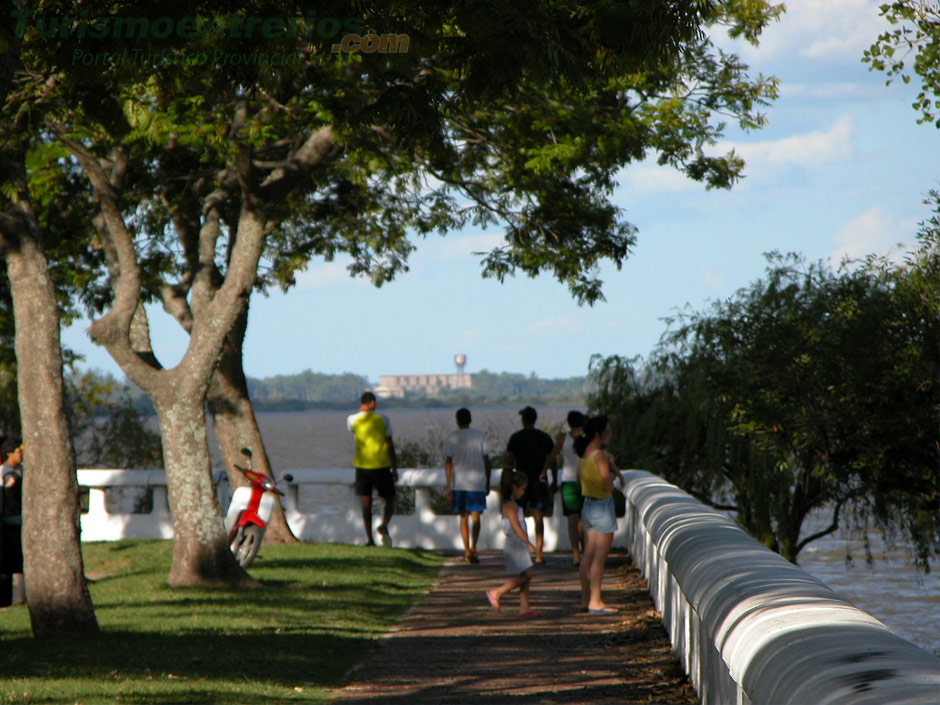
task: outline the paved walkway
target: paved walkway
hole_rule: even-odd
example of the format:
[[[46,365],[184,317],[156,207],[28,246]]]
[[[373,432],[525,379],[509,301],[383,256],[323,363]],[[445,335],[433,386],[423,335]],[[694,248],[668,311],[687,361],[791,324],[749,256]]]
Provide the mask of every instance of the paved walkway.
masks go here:
[[[484,593],[505,580],[502,553],[481,553],[481,564],[473,565],[454,559],[443,568],[435,586],[392,632],[382,638],[374,656],[348,674],[349,685],[335,691],[336,705],[454,703],[566,703],[696,703],[696,696],[678,663],[647,592],[647,585],[624,552],[610,556],[605,573],[605,600],[621,609],[616,615],[590,615],[579,611],[580,593],[578,577],[568,554],[549,555],[545,564],[535,566],[530,595],[532,608],[541,612],[540,618],[520,618],[516,592],[504,597],[500,614],[490,607]]]

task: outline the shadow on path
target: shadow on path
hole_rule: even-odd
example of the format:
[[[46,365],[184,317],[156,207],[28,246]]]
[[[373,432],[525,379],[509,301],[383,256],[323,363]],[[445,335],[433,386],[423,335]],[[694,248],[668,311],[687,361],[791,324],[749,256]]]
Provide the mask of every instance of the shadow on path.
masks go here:
[[[531,607],[542,614],[536,618],[519,617],[517,592],[504,596],[500,614],[491,609],[484,593],[506,580],[501,552],[487,552],[477,566],[454,559],[443,568],[435,586],[392,632],[381,639],[376,654],[347,674],[348,685],[333,692],[337,705],[392,703],[566,703],[696,703],[696,696],[679,664],[647,592],[647,585],[626,553],[612,554],[605,570],[604,599],[621,610],[614,615],[591,615],[579,611],[580,593],[578,575],[567,554],[547,555],[545,564],[535,566],[530,595]]]

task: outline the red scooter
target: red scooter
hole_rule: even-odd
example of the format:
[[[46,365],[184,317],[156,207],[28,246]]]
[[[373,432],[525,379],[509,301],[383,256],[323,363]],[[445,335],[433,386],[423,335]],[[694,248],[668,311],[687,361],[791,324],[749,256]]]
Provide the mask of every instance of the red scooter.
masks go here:
[[[225,519],[225,526],[231,549],[239,565],[247,569],[256,557],[275,504],[274,494],[284,495],[272,478],[251,470],[251,450],[243,447],[242,452],[248,459],[248,469],[237,465],[233,466],[242,473],[251,483],[250,487],[239,487],[234,491]],[[287,481],[291,480],[290,476],[284,476]]]

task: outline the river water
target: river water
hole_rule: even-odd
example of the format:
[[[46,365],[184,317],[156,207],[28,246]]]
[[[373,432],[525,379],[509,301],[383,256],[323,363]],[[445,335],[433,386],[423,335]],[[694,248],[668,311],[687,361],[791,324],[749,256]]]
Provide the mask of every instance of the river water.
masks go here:
[[[886,547],[878,535],[871,535],[873,564],[867,565],[861,538],[837,533],[808,545],[799,556],[800,566],[862,609],[872,614],[904,638],[940,655],[940,565],[927,575],[914,567],[903,546]],[[331,411],[259,413],[258,420],[272,465],[278,472],[293,468],[342,467],[351,464],[352,438],[345,425],[347,412]],[[447,435],[455,426],[453,409],[380,409],[389,417],[398,448],[408,439],[440,447]],[[487,433],[496,452],[502,448],[511,433],[521,427],[516,409],[482,408],[473,411],[473,426]],[[568,407],[545,407],[539,409],[538,426],[554,434],[564,421]],[[807,523],[806,534],[825,524],[826,517],[818,516]],[[347,493],[332,499],[338,503],[352,500]],[[846,554],[850,552],[854,560],[847,564]],[[213,438],[210,446],[215,454]]]

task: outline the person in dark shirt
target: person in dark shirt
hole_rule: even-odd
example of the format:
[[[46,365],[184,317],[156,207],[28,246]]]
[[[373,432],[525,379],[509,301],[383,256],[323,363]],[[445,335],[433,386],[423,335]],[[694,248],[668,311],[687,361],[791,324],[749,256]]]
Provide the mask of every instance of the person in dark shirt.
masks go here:
[[[528,476],[528,481],[525,494],[520,501],[520,506],[529,510],[535,524],[536,563],[543,563],[544,524],[543,518],[551,500],[548,482],[541,481],[540,477],[547,457],[554,448],[554,442],[551,436],[542,430],[535,428],[538,413],[529,405],[519,412],[524,427],[510,437],[507,447],[505,468],[518,470]],[[552,466],[553,486],[557,485],[557,467]]]
[[[0,576],[0,607],[23,601],[21,597],[14,597],[18,591],[14,588],[14,584],[22,585],[23,559],[21,537],[23,443],[19,437],[0,438],[0,499]]]

